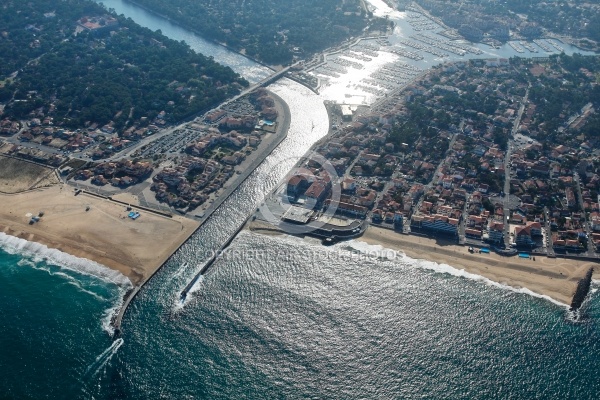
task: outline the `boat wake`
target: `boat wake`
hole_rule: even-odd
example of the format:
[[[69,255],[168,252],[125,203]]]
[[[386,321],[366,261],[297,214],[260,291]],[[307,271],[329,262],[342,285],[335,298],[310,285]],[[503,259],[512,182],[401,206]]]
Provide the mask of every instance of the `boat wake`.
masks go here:
[[[187,262],[185,263],[183,263],[173,275],[173,279],[178,278],[183,274],[189,265]]]
[[[96,358],[93,363],[88,366],[84,375],[86,381],[93,378],[100,372],[101,372],[106,365],[112,358],[123,344],[124,342],[122,338],[118,338],[106,349],[99,355]]]

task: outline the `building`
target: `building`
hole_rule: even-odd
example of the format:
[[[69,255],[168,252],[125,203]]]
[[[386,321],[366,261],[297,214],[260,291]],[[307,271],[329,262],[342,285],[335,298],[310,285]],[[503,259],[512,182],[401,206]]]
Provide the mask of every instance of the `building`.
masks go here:
[[[527,247],[531,248],[535,247],[535,243],[532,238],[531,231],[531,226],[517,226],[515,229],[515,242],[518,247]]]
[[[328,196],[330,186],[329,182],[322,180],[317,180],[311,184],[303,195],[308,199],[313,199],[317,203],[322,201]]]
[[[352,119],[352,117],[353,113],[350,105],[341,105],[340,107],[341,109],[342,119],[347,121]]]
[[[488,227],[489,242],[498,243],[502,243],[504,239],[504,224],[497,221],[491,221]]]
[[[448,217],[441,215],[433,215],[429,216],[425,215],[413,216],[411,227],[412,227],[436,234],[440,234],[454,236],[458,236],[458,219]]]

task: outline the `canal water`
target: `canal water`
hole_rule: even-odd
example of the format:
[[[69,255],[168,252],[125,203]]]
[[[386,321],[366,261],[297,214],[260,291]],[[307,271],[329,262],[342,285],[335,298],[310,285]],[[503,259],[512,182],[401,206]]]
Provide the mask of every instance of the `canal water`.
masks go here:
[[[211,56],[220,63],[231,68],[252,83],[258,82],[270,75],[273,71],[272,70],[209,40],[204,39],[200,36],[182,27],[156,15],[130,2],[123,0],[102,0],[97,2],[103,4],[107,9],[112,9],[118,14],[130,18],[140,25],[148,28],[154,31],[159,30],[166,36],[174,40],[181,41],[185,41],[193,50],[206,56]]]
[[[285,398],[595,398],[600,389],[596,373],[600,368],[599,299],[595,282],[591,299],[584,305],[584,319],[577,323],[570,321],[566,308],[443,265],[396,255],[378,246],[349,242],[326,248],[315,242],[243,232],[231,244],[230,255],[218,259],[209,272],[194,288],[185,305],[179,302],[179,294],[213,252],[220,246],[315,141],[327,134],[328,120],[322,97],[286,78],[269,87],[289,104],[292,117],[288,137],[145,287],[124,316],[122,340],[111,341],[105,321],[127,287],[118,277],[104,275],[86,262],[4,237],[0,258],[0,346],[0,395],[10,398],[178,399]],[[131,4],[116,0],[103,3],[141,24],[180,40],[189,35],[190,44],[207,52],[223,50]],[[223,61],[250,80],[267,71],[239,55],[227,54]]]

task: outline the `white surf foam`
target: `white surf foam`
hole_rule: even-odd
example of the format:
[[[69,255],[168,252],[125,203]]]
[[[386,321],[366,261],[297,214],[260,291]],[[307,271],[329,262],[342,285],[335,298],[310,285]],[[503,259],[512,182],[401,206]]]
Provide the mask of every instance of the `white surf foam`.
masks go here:
[[[375,259],[379,259],[396,260],[399,254],[397,251],[390,249],[384,247],[380,245],[371,245],[361,241],[357,240],[352,240],[338,244],[335,248],[348,246],[357,251],[365,255],[369,258]]]
[[[183,309],[192,299],[194,297],[193,294],[199,291],[202,285],[204,280],[204,276],[202,274],[194,284],[189,290],[186,295],[185,299],[181,300],[181,296],[180,292],[177,293],[175,302],[174,303],[173,311],[178,311]]]
[[[414,259],[401,252],[396,252],[390,249],[387,249],[380,245],[372,245],[356,240],[352,240],[345,243],[358,251],[366,251],[375,254],[382,252],[387,255],[397,253],[397,259],[417,267],[468,279],[484,283],[487,285],[521,294],[525,294],[534,297],[543,299],[564,308],[569,309],[569,306],[548,296],[537,293],[527,288],[516,288],[509,285],[496,282],[480,275],[468,272],[463,269],[458,269],[447,264],[441,264],[431,261],[419,259]],[[385,253],[388,251],[392,253]]]
[[[0,248],[11,254],[18,254],[31,259],[34,263],[45,262],[70,270],[99,278],[122,287],[131,287],[132,285],[129,279],[118,271],[111,269],[93,261],[84,258],[80,258],[46,246],[40,243],[32,242],[0,232]]]

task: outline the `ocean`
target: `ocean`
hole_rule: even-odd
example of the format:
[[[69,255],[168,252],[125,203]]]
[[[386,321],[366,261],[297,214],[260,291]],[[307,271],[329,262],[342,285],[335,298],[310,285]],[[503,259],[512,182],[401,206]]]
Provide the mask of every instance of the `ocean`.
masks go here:
[[[184,247],[146,287],[126,315],[123,338],[113,343],[103,324],[109,311],[118,304],[123,287],[94,276],[77,273],[41,256],[0,253],[0,306],[4,322],[1,326],[0,383],[2,398],[182,399],[287,398],[596,398],[600,388],[597,372],[600,368],[600,340],[598,326],[600,307],[596,281],[590,300],[584,305],[581,321],[573,321],[566,307],[462,274],[457,270],[357,242],[342,243],[329,247],[287,236],[272,237],[243,231],[181,305],[178,294],[193,271],[203,263],[207,246],[193,241]]]
[[[112,343],[110,321],[111,314],[120,306],[124,292],[130,285],[125,277],[87,260],[76,258],[38,244],[0,234],[0,371],[0,398],[63,398],[78,394],[81,389],[82,379],[92,379],[95,371],[87,371],[97,355]]]
[[[226,254],[216,260],[206,276],[197,283],[183,305],[178,295],[209,258],[314,142],[326,134],[328,122],[322,99],[297,83],[284,80],[270,87],[290,106],[292,118],[289,136],[216,213],[208,223],[183,246],[144,288],[128,310],[123,321],[123,336],[114,342],[109,322],[129,286],[123,277],[94,263],[0,234],[0,398],[65,399],[240,399],[287,398],[380,399],[403,398],[597,398],[600,388],[596,373],[600,368],[599,335],[600,303],[596,281],[579,321],[575,322],[564,306],[533,295],[525,290],[514,290],[445,265],[411,259],[375,246],[350,241],[330,247],[292,237],[268,237],[244,231],[234,240]],[[229,65],[254,83],[269,73],[262,67],[211,44],[122,0],[107,0],[106,5],[133,16],[136,21],[191,44],[193,48]]]

